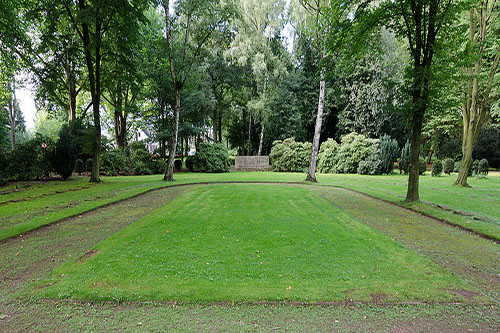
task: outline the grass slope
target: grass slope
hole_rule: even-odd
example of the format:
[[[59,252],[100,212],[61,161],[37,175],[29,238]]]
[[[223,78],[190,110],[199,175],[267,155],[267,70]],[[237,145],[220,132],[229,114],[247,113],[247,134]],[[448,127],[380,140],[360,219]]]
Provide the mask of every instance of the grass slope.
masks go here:
[[[195,188],[103,242],[97,248],[96,254],[75,260],[60,267],[46,280],[38,284],[38,296],[98,300],[176,300],[186,302],[247,301],[269,300],[334,301],[354,300],[361,301],[465,301],[464,297],[450,291],[455,288],[472,290],[466,283],[416,253],[397,244],[387,236],[347,215],[307,188],[265,185],[215,185]]]

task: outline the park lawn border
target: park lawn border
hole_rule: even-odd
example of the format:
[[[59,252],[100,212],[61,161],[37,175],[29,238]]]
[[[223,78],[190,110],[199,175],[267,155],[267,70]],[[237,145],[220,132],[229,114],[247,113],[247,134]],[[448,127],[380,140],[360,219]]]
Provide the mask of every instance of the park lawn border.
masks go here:
[[[83,210],[60,219],[52,220],[46,220],[48,223],[38,223],[35,227],[30,228],[23,224],[19,224],[18,228],[14,227],[6,229],[0,236],[0,243],[10,238],[18,236],[22,237],[22,234],[36,230],[56,222],[63,222],[68,219],[112,205],[133,198],[155,191],[171,187],[219,184],[264,184],[287,185],[301,185],[316,186],[336,188],[347,190],[363,195],[370,198],[391,204],[404,209],[432,219],[439,222],[474,234],[479,237],[487,239],[500,245],[500,238],[479,231],[431,214],[398,202],[380,198],[380,197],[347,187],[343,185],[321,184],[303,181],[302,182],[272,181],[207,181],[197,182],[175,183],[175,181],[166,184],[144,190],[145,191],[99,205],[87,210]],[[432,208],[441,210],[444,212],[453,213],[443,209],[438,206],[434,206],[424,203]],[[6,231],[13,230],[10,232]]]

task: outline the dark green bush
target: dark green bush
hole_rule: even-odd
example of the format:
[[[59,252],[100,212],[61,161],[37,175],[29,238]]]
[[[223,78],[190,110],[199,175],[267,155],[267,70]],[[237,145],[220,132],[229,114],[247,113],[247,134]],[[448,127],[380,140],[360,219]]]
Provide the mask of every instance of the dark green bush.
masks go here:
[[[397,159],[400,153],[397,141],[391,138],[387,134],[381,137],[379,144],[379,156],[381,167],[381,174],[391,174],[394,168],[394,163]]]
[[[192,172],[194,171],[193,160],[194,160],[194,156],[188,156],[186,159],[186,168],[190,170]]]
[[[194,171],[199,172],[215,173],[224,172],[228,172],[230,169],[230,163],[228,154],[227,149],[223,144],[217,143],[209,144],[211,143],[200,143],[196,153],[193,159],[193,167]]]
[[[489,171],[489,163],[487,159],[481,159],[478,166],[478,174],[483,175],[488,175]]]
[[[473,158],[479,160],[483,159],[487,159],[490,167],[497,169],[500,169],[500,125],[486,125],[482,127],[479,135],[478,140],[473,152]]]
[[[68,125],[64,125],[61,129],[59,133],[59,138],[55,148],[51,157],[51,162],[54,170],[64,179],[66,179],[70,177],[73,171],[75,165],[75,161],[77,154],[77,149],[74,144],[70,129]]]
[[[168,163],[164,160],[160,159],[156,160],[154,160],[152,164],[153,165],[152,172],[153,170],[153,174],[164,174],[166,170],[167,164]]]
[[[455,162],[454,165],[453,172],[458,173],[460,168],[460,162]]]
[[[478,175],[479,173],[479,162],[480,164],[479,160],[474,160],[470,169],[470,171],[471,171],[473,175]]]
[[[421,175],[425,174],[427,167],[427,165],[425,159],[421,158],[419,160],[419,174]]]
[[[443,160],[442,163],[443,172],[446,174],[450,175],[454,170],[454,160],[450,158],[447,158]]]
[[[441,161],[437,160],[433,163],[431,173],[432,177],[439,177],[443,171],[443,165]]]
[[[100,171],[104,172],[107,176],[116,176],[121,173],[123,174],[128,173],[127,159],[124,153],[120,150],[115,150],[111,151],[105,152],[101,154],[100,163]]]
[[[409,172],[409,168],[410,152],[411,146],[408,140],[401,152],[401,157],[399,163],[399,167],[400,173],[407,173]]]
[[[174,169],[177,171],[181,171],[182,167],[182,162],[183,164],[182,160],[178,159],[174,161]]]
[[[35,137],[23,143],[17,144],[14,150],[9,155],[9,161],[7,169],[8,178],[12,180],[37,180],[43,177],[47,177],[52,170],[51,165],[51,159],[55,146],[51,139],[43,136],[37,133]]]
[[[271,161],[274,171],[283,172],[302,172],[308,168],[312,145],[311,143],[306,143],[296,142],[293,138],[289,138],[282,141],[278,140],[274,141],[271,151],[270,156]]]
[[[88,158],[85,163],[85,168],[87,172],[91,172],[92,170],[93,160],[92,158]]]
[[[8,155],[7,151],[1,148],[0,149],[0,185],[3,185],[7,183],[8,179],[7,169],[8,167]]]
[[[80,174],[81,174],[85,171],[84,164],[83,160],[81,159],[76,159],[75,162],[74,171]]]
[[[130,156],[130,163],[133,173],[137,175],[141,175],[152,174],[154,170],[154,164],[152,160],[151,156],[145,145],[140,141],[136,141],[131,144],[130,149],[131,149]]]
[[[150,163],[147,164],[141,161],[137,161],[133,166],[133,168],[132,170],[135,175],[150,175],[154,172],[153,171],[150,166]]]

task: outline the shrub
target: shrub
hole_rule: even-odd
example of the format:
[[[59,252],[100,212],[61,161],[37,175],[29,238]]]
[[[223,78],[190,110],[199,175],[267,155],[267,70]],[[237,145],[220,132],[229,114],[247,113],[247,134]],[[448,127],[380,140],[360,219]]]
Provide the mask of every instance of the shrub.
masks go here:
[[[194,171],[199,172],[215,173],[220,172],[227,172],[230,170],[230,166],[229,157],[227,152],[227,148],[222,144],[218,143],[208,144],[210,143],[200,143],[196,153],[193,160],[193,165]]]
[[[479,160],[474,160],[470,169],[470,172],[471,170],[472,174],[477,175],[479,174],[479,162],[480,164]]]
[[[48,176],[51,170],[51,159],[54,149],[54,143],[47,137],[45,137],[37,133],[35,137],[23,143],[17,144],[14,150],[9,155],[9,161],[7,170],[8,178],[14,180],[36,180]]]
[[[372,158],[376,155],[371,155],[370,157],[360,162],[358,168],[358,173],[362,175],[378,175],[382,174],[382,163],[378,157],[374,158]]]
[[[130,154],[130,163],[132,171],[135,175],[141,175],[152,174],[154,170],[154,164],[152,160],[151,156],[145,145],[140,141],[134,141],[130,146],[131,151]]]
[[[400,174],[401,173],[407,173],[409,172],[409,168],[410,152],[411,146],[409,142],[410,141],[407,141],[401,152],[401,157],[399,163]]]
[[[289,138],[282,141],[280,140],[274,141],[271,151],[270,157],[274,171],[283,172],[302,172],[308,168],[312,145],[311,143],[306,143],[296,142],[293,138]]]
[[[80,174],[81,174],[85,171],[84,164],[83,160],[81,159],[76,159],[75,162],[74,171]]]
[[[336,173],[335,162],[335,157],[339,149],[339,144],[334,140],[329,138],[321,144],[318,156],[318,171],[322,173]]]
[[[93,160],[94,159],[90,158],[86,160],[85,164],[85,168],[87,172],[91,172],[92,170]]]
[[[378,143],[379,140],[367,138],[363,135],[354,132],[342,137],[340,148],[335,158],[335,168],[337,173],[356,173],[358,170],[359,163],[370,155],[372,145]]]
[[[100,163],[100,170],[109,176],[115,176],[121,173],[128,173],[128,169],[127,160],[125,154],[120,150],[114,150],[112,151],[105,152],[101,154]]]
[[[500,126],[496,125],[484,125],[481,130],[476,144],[473,153],[473,158],[479,160],[483,159],[487,159],[490,167],[497,169],[500,169]]]
[[[133,166],[133,168],[132,170],[135,175],[151,175],[153,172],[149,164],[147,164],[141,161],[137,161]]]
[[[3,185],[7,183],[8,179],[7,169],[8,165],[8,156],[7,152],[0,148],[0,185]]]
[[[433,163],[431,173],[432,177],[436,177],[440,176],[443,171],[443,165],[441,161],[437,160]]]
[[[181,171],[182,167],[182,162],[183,164],[182,160],[178,159],[174,161],[174,169],[177,171]]]
[[[73,142],[70,129],[68,125],[64,125],[59,132],[59,139],[51,157],[51,162],[54,170],[64,179],[66,179],[70,177],[74,169],[77,150]]]
[[[381,174],[391,174],[394,168],[394,163],[397,159],[400,153],[397,141],[391,138],[387,134],[381,137],[379,145],[379,156],[381,167]]]
[[[421,158],[419,160],[419,174],[421,175],[425,174],[427,167],[427,165],[425,159]]]
[[[460,168],[460,162],[455,162],[454,165],[453,172],[458,173]]]
[[[188,168],[192,173],[194,170],[193,163],[194,157],[195,156],[188,156],[186,159],[186,168]]]
[[[484,175],[488,175],[489,171],[489,163],[487,159],[483,159],[481,160],[480,160],[478,168],[478,174]]]
[[[454,170],[454,160],[450,158],[447,158],[443,160],[442,163],[443,172],[446,174],[450,175]]]
[[[152,163],[152,168],[153,174],[164,174],[166,170],[167,164],[168,163],[164,160],[160,159],[156,160],[155,159]]]

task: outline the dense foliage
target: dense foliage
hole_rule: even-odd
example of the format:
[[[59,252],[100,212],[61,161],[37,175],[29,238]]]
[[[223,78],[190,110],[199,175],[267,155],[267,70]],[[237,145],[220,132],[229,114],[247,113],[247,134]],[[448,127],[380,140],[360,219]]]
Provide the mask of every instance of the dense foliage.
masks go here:
[[[273,144],[270,155],[270,159],[274,171],[283,172],[303,172],[308,167],[311,150],[311,143],[304,143],[295,141],[293,138],[289,138],[282,141],[277,139]]]
[[[193,159],[193,171],[198,172],[217,173],[224,172],[228,172],[230,169],[230,165],[229,156],[226,148],[223,144],[217,143],[212,144],[206,143],[200,143],[197,151]]]

